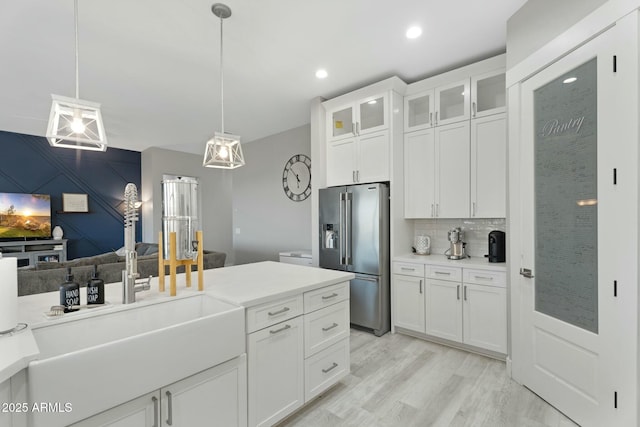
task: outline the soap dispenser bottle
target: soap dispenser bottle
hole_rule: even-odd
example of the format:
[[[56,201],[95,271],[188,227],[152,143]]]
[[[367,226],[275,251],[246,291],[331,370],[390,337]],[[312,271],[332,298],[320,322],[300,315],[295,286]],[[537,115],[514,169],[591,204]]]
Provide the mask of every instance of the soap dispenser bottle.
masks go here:
[[[97,265],[94,265],[94,269],[92,273],[91,279],[87,282],[87,305],[98,304],[104,304],[104,281],[98,278]]]
[[[73,281],[73,276],[70,266],[67,271],[66,279],[64,283],[60,285],[60,305],[65,306],[64,312],[76,311],[79,309],[74,309],[68,308],[75,305],[80,305],[80,288],[79,284]]]

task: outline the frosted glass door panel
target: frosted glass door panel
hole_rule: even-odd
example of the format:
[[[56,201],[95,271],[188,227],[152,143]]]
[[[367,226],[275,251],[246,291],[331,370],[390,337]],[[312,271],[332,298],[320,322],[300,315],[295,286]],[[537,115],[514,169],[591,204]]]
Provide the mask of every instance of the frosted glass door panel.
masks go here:
[[[359,105],[360,113],[360,130],[361,132],[384,126],[385,124],[385,106],[384,97],[378,97],[380,98],[371,99],[364,102]]]
[[[460,85],[441,91],[439,95],[439,120],[440,122],[452,119],[458,117],[463,117],[465,114],[465,84]]]
[[[501,111],[505,105],[506,83],[504,72],[500,74],[478,80],[475,85],[476,91],[475,98],[474,111],[472,111],[472,115],[481,115],[491,110]]]
[[[597,167],[597,63],[595,58],[534,91],[534,109],[535,131],[534,147],[535,209],[535,310],[594,333],[598,332],[598,249]]]
[[[433,126],[432,125],[433,117],[433,92],[423,94],[410,96],[405,98],[405,131],[417,130]]]
[[[332,113],[332,120],[333,124],[332,129],[332,136],[337,137],[345,135],[353,135],[353,107],[349,107],[342,110],[336,111]]]

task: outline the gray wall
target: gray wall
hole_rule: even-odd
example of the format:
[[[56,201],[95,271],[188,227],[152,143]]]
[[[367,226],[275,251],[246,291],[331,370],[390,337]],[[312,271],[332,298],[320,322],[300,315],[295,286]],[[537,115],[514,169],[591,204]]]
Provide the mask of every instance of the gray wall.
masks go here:
[[[163,174],[191,176],[199,178],[200,208],[200,222],[204,240],[204,249],[225,252],[227,256],[226,264],[233,264],[232,217],[232,174],[236,172],[202,167],[202,156],[157,148],[151,148],[142,152],[142,188],[141,192],[143,225],[142,234],[143,242],[158,242],[158,233],[162,228],[162,201],[161,182]]]
[[[608,0],[529,0],[507,21],[507,69],[511,68],[549,42],[603,4]]]
[[[303,154],[310,155],[310,126],[306,125],[278,134],[274,135],[243,145],[243,149],[246,165],[233,171],[233,241],[235,264],[269,260],[277,261],[279,252],[300,249],[311,249],[311,198],[301,202],[291,201],[285,194],[282,187],[282,179],[283,169],[288,159],[295,154]],[[312,176],[314,166],[312,162]]]

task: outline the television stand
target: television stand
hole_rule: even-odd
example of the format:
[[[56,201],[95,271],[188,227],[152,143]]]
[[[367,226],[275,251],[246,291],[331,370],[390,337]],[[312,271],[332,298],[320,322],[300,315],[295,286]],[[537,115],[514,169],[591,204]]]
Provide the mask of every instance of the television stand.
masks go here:
[[[67,239],[56,240],[52,239],[48,240],[11,241],[0,242],[0,248],[3,257],[13,257],[18,258],[18,267],[35,266],[37,262],[65,262],[67,259]]]

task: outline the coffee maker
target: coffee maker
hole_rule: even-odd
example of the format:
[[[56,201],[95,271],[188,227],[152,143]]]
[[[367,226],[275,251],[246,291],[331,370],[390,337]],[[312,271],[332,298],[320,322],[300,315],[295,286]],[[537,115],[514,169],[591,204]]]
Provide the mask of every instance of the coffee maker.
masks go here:
[[[489,233],[488,238],[488,262],[493,263],[501,262],[505,262],[506,260],[505,233],[498,230],[494,230]]]
[[[450,243],[450,247],[445,253],[448,259],[457,260],[462,259],[468,257],[465,253],[465,248],[466,244],[467,243],[463,242],[464,235],[462,230],[459,226],[448,231],[448,239]]]

